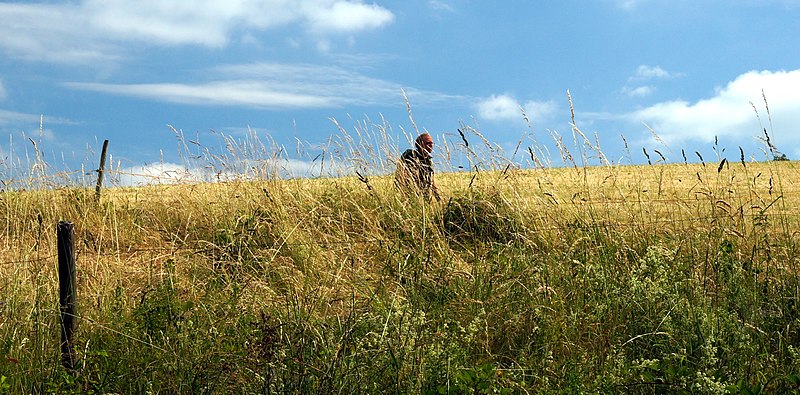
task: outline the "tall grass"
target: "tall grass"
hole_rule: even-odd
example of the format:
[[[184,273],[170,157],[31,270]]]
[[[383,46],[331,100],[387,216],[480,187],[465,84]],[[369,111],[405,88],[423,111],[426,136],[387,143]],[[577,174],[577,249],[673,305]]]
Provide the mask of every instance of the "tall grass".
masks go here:
[[[336,121],[341,134],[327,143],[319,154],[300,144],[295,152],[307,155],[318,178],[291,178],[287,150],[252,131],[242,140],[220,134],[222,149],[209,148],[175,130],[186,167],[209,170],[189,183],[111,188],[96,202],[93,191],[78,185],[56,188],[19,188],[0,194],[3,223],[0,258],[0,393],[745,393],[798,391],[800,380],[797,271],[798,173],[793,162],[721,160],[717,163],[588,166],[603,157],[599,142],[574,127],[577,157],[554,131],[551,136],[567,166],[554,168],[544,145],[519,146],[509,155],[472,126],[460,124],[459,135],[438,136],[439,165],[455,164],[436,176],[444,201],[433,203],[395,191],[390,173],[401,146],[387,121],[366,121],[347,127]],[[54,223],[67,219],[76,223],[80,323],[77,335],[78,369],[72,374],[60,368]],[[418,130],[400,131],[410,139]]]

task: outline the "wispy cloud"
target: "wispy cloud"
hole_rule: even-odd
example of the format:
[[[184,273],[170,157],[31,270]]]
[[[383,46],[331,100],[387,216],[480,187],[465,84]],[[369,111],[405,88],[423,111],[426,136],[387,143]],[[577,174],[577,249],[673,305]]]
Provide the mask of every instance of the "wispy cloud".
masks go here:
[[[92,83],[65,83],[64,86],[74,89],[126,96],[183,104],[206,105],[221,105],[272,108],[311,108],[330,107],[334,106],[334,98],[321,96],[307,95],[289,92],[259,81],[238,80],[240,81],[221,81],[195,85],[170,83],[142,84],[114,84]]]
[[[81,123],[66,118],[60,117],[37,114],[31,114],[12,111],[0,109],[0,125],[14,125],[28,127],[28,128],[39,127],[40,121],[44,123],[44,125],[51,125],[55,124],[62,125],[76,125]]]
[[[147,46],[195,45],[213,48],[226,46],[235,35],[247,35],[293,24],[300,26],[298,31],[313,34],[354,33],[378,28],[394,21],[394,13],[376,4],[365,4],[358,0],[230,0],[226,1],[200,0],[189,2],[181,0],[145,0],[133,2],[122,0],[83,0],[69,3],[0,3],[0,49],[13,57],[29,60],[68,64],[83,64],[120,61],[124,57],[129,43]]]
[[[222,66],[209,71],[210,75],[217,77],[214,81],[195,84],[161,83],[135,84],[121,84],[70,82],[64,84],[67,88],[176,103],[198,105],[226,105],[273,109],[342,107],[348,105],[378,105],[395,106],[404,104],[403,89],[415,105],[446,105],[465,102],[468,98],[406,87],[393,82],[373,78],[338,67],[302,64],[254,63],[248,64]]]
[[[505,94],[493,95],[479,102],[476,107],[478,113],[481,118],[494,121],[512,121],[514,120],[523,121],[523,113],[534,122],[552,117],[559,107],[552,101],[528,101],[522,104],[510,95]]]
[[[9,124],[25,123],[29,123],[39,122],[39,116],[37,115],[28,114],[5,110],[0,109],[0,124],[6,125]]]
[[[428,5],[432,10],[440,12],[447,12],[452,13],[456,11],[454,6],[444,1],[438,0],[429,0]]]
[[[7,97],[7,92],[4,83],[2,79],[0,79],[0,101],[5,100]]]
[[[0,3],[0,48],[10,56],[27,60],[61,63],[86,63],[111,61],[120,59],[121,49],[98,37],[100,32],[90,27],[90,15],[81,11],[81,7],[71,4],[50,4]]]
[[[800,106],[800,69],[790,71],[752,71],[741,75],[722,88],[717,89],[714,96],[694,103],[678,100],[659,103],[628,115],[630,121],[647,123],[666,141],[695,141],[708,142],[713,140],[715,136],[736,138],[759,135],[762,127],[753,109],[759,109],[761,120],[766,128],[767,118],[765,96],[773,123],[773,138],[777,144],[797,144],[800,140],[800,136],[795,129],[796,125],[800,125],[800,114],[797,110]]]

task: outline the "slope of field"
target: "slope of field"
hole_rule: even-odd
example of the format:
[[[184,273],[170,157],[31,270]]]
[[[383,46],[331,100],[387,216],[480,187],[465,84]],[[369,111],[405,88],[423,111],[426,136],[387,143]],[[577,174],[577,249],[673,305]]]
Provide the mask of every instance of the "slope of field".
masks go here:
[[[441,203],[398,194],[390,177],[237,182],[108,189],[97,203],[93,190],[65,189],[0,193],[0,211],[4,222],[0,236],[0,393],[492,393],[745,393],[798,391],[800,380],[799,261],[800,173],[794,162],[716,164],[586,167],[440,174]],[[77,371],[67,374],[60,364],[55,224],[63,219],[75,223],[80,317],[75,347],[79,358]]]

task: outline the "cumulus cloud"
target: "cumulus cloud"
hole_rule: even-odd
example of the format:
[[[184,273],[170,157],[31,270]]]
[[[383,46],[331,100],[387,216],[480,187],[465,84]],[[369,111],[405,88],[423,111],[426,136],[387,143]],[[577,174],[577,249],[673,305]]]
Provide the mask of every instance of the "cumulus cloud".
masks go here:
[[[645,97],[651,95],[655,90],[655,88],[651,86],[639,86],[634,88],[626,87],[623,88],[623,93],[630,97]]]
[[[492,96],[484,100],[477,105],[478,109],[478,113],[480,117],[489,120],[505,120],[517,118],[521,118],[522,112],[522,108],[516,100],[507,95],[492,95]]]
[[[663,102],[637,111],[628,115],[631,121],[644,122],[655,130],[663,140],[672,142],[691,141],[711,142],[715,136],[735,138],[760,135],[762,130],[753,107],[759,111],[762,122],[766,123],[766,98],[773,123],[773,138],[780,144],[795,144],[800,142],[800,114],[797,110],[800,106],[800,69],[791,71],[752,71],[739,76],[724,87],[718,88],[713,96],[693,103],[682,100]]]
[[[487,120],[498,121],[523,120],[523,112],[530,119],[534,121],[551,117],[557,110],[557,105],[552,101],[529,101],[523,104],[519,103],[516,99],[506,94],[500,95],[493,95],[477,104],[477,111],[480,117]]]
[[[173,184],[193,182],[200,182],[203,178],[201,172],[188,169],[184,166],[172,163],[158,163],[140,166],[136,166],[119,170],[111,174],[112,182],[118,186],[136,186],[162,184]]]
[[[227,45],[235,34],[247,34],[293,24],[304,27],[304,31],[316,34],[351,33],[378,28],[392,22],[395,14],[376,4],[365,4],[358,0],[230,0],[226,1],[200,0],[189,2],[181,0],[145,0],[132,2],[124,0],[82,0],[77,2],[57,3],[0,3],[0,48],[11,56],[29,60],[71,64],[118,61],[123,58],[127,44],[134,43],[159,46],[196,45],[214,48]]]
[[[315,31],[328,32],[351,32],[372,29],[380,27],[392,22],[395,16],[388,10],[375,4],[365,4],[356,2],[344,1],[337,1],[330,4],[314,4],[309,7],[305,7],[306,11],[304,15],[310,25]]]
[[[63,84],[68,88],[175,103],[198,105],[224,105],[274,109],[339,107],[349,105],[404,105],[403,90],[416,105],[432,105],[465,101],[463,97],[404,87],[396,83],[372,78],[338,67],[301,64],[253,63],[249,64],[223,66],[209,70],[208,74],[219,78],[210,82],[194,84],[162,83],[140,84],[120,84],[72,82]]]
[[[557,112],[558,107],[554,101],[529,101],[525,103],[524,108],[526,113],[529,118],[535,120],[539,120],[549,118],[553,116]]]
[[[635,77],[640,79],[659,78],[664,78],[669,76],[668,72],[659,66],[654,66],[640,65],[637,69]]]

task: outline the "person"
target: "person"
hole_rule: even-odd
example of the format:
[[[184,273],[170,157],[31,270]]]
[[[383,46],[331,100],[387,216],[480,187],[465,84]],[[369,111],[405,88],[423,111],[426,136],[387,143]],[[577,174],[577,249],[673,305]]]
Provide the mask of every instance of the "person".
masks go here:
[[[437,186],[434,181],[434,173],[431,154],[433,149],[434,143],[432,137],[427,133],[422,133],[415,140],[415,149],[408,149],[401,155],[397,165],[397,170],[395,174],[395,182],[399,189],[407,193],[420,193],[426,200],[430,200],[431,196],[441,201]]]

